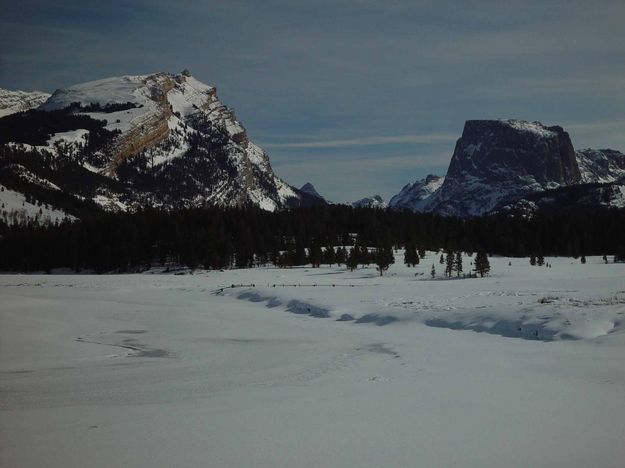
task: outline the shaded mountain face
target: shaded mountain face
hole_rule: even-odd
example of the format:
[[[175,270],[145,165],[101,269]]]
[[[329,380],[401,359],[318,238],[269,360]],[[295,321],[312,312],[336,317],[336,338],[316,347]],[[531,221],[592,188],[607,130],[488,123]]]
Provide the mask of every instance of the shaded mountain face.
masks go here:
[[[37,91],[28,92],[22,91],[13,91],[0,88],[0,118],[12,114],[25,111],[36,108],[44,102],[50,97],[50,94]]]
[[[516,120],[477,120],[466,122],[462,136],[457,142],[445,180],[440,188],[426,200],[422,207],[423,211],[434,211],[445,215],[460,216],[478,216],[489,212],[502,203],[516,199],[526,194],[581,182],[581,177],[574,150],[569,135],[560,126],[546,127],[539,123]]]
[[[0,143],[5,144],[0,159],[0,181],[15,191],[27,194],[35,192],[31,182],[40,179],[59,188],[60,192],[67,195],[66,205],[76,200],[107,210],[118,211],[152,206],[166,208],[213,206],[255,206],[271,211],[282,208],[319,202],[314,197],[291,187],[274,174],[267,154],[249,139],[244,128],[232,111],[220,102],[215,88],[201,83],[186,72],[179,74],[159,73],[151,75],[113,77],[57,90],[40,108],[0,119]]]
[[[356,208],[374,208],[383,209],[387,208],[387,204],[382,198],[381,196],[376,194],[370,197],[366,197],[356,201],[352,203],[352,206]]]
[[[404,209],[415,211],[419,211],[424,201],[431,196],[434,192],[440,188],[443,183],[445,178],[430,174],[424,179],[418,180],[411,184],[407,184],[397,195],[393,196],[389,202],[389,208]]]
[[[318,193],[318,192],[312,183],[308,182],[302,186],[299,190],[304,193],[321,200],[326,201],[324,197]]]

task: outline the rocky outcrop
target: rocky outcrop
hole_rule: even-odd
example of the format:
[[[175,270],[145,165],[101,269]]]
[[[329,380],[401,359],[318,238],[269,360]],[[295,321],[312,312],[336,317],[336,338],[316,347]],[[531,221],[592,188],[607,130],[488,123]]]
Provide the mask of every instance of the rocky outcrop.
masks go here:
[[[489,212],[503,203],[517,199],[526,194],[578,183],[581,177],[575,154],[569,135],[559,126],[547,127],[538,122],[530,122],[519,120],[474,120],[466,122],[462,136],[457,142],[446,177],[441,187],[423,202],[420,211],[433,211],[445,215],[462,216],[478,216]]]

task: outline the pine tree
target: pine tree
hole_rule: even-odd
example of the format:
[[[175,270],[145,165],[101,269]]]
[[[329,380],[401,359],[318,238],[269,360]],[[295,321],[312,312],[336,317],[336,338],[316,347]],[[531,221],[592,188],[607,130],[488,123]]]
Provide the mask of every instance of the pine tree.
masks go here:
[[[404,262],[407,266],[411,267],[419,264],[419,256],[416,247],[413,245],[406,245],[404,255]]]
[[[329,264],[327,265],[331,266],[335,263],[336,259],[336,252],[334,248],[335,247],[330,246],[325,249],[323,257],[324,257],[324,263]]]
[[[543,266],[545,262],[544,257],[541,252],[537,257],[536,261],[536,265],[541,266]]]
[[[481,277],[484,277],[484,275],[488,274],[490,270],[490,266],[487,254],[484,250],[478,250],[475,259],[475,269],[476,273],[480,274]]]
[[[349,271],[354,271],[358,266],[359,262],[358,249],[357,247],[352,247],[350,250],[346,260],[346,266],[351,270]]]
[[[433,263],[432,265],[430,274],[432,279],[434,279],[436,276],[436,271],[435,266]]]
[[[440,264],[444,264],[445,262],[445,260],[443,254],[441,254],[440,257],[439,262]]]
[[[456,254],[454,264],[454,268],[456,272],[459,278],[463,270],[462,258],[462,254],[459,250]]]
[[[313,268],[319,267],[323,257],[323,254],[321,248],[318,243],[314,242],[309,250],[308,261],[311,264]]]
[[[447,277],[451,277],[453,273],[454,269],[454,255],[453,251],[449,250],[447,250],[445,261],[446,266],[445,269],[445,274]]]
[[[390,265],[394,263],[394,257],[393,253],[392,248],[388,247],[384,247],[382,248],[378,248],[375,254],[375,262],[381,277],[385,271],[389,269]]]
[[[530,262],[530,265],[535,266],[536,264],[536,256],[533,254],[531,254],[529,262]]]
[[[346,263],[348,255],[345,247],[339,247],[336,252],[335,261],[339,267],[340,266]]]

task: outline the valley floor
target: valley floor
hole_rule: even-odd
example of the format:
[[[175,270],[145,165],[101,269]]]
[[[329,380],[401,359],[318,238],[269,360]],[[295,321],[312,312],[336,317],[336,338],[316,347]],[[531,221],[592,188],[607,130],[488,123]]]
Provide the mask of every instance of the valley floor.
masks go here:
[[[430,253],[416,269],[403,267],[400,252],[392,269],[380,278],[372,267],[349,272],[342,268],[253,269],[189,274],[96,275],[0,275],[0,466],[13,467],[452,467],[623,467],[625,452],[625,264],[604,264],[599,257],[589,257],[586,265],[569,258],[546,259],[553,267],[531,267],[526,259],[491,258],[492,274],[489,278],[430,279],[431,264],[442,273],[437,254]],[[469,271],[472,258],[465,258],[465,270]]]

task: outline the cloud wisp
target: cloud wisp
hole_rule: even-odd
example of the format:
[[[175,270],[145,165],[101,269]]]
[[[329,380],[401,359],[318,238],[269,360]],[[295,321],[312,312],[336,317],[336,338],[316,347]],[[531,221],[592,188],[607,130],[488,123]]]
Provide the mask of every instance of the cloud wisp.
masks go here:
[[[262,147],[270,149],[281,148],[307,148],[311,149],[316,148],[337,148],[359,146],[371,146],[401,144],[426,144],[456,141],[458,134],[446,133],[430,133],[428,134],[400,135],[394,136],[373,136],[357,138],[294,142],[276,143],[259,143]]]

